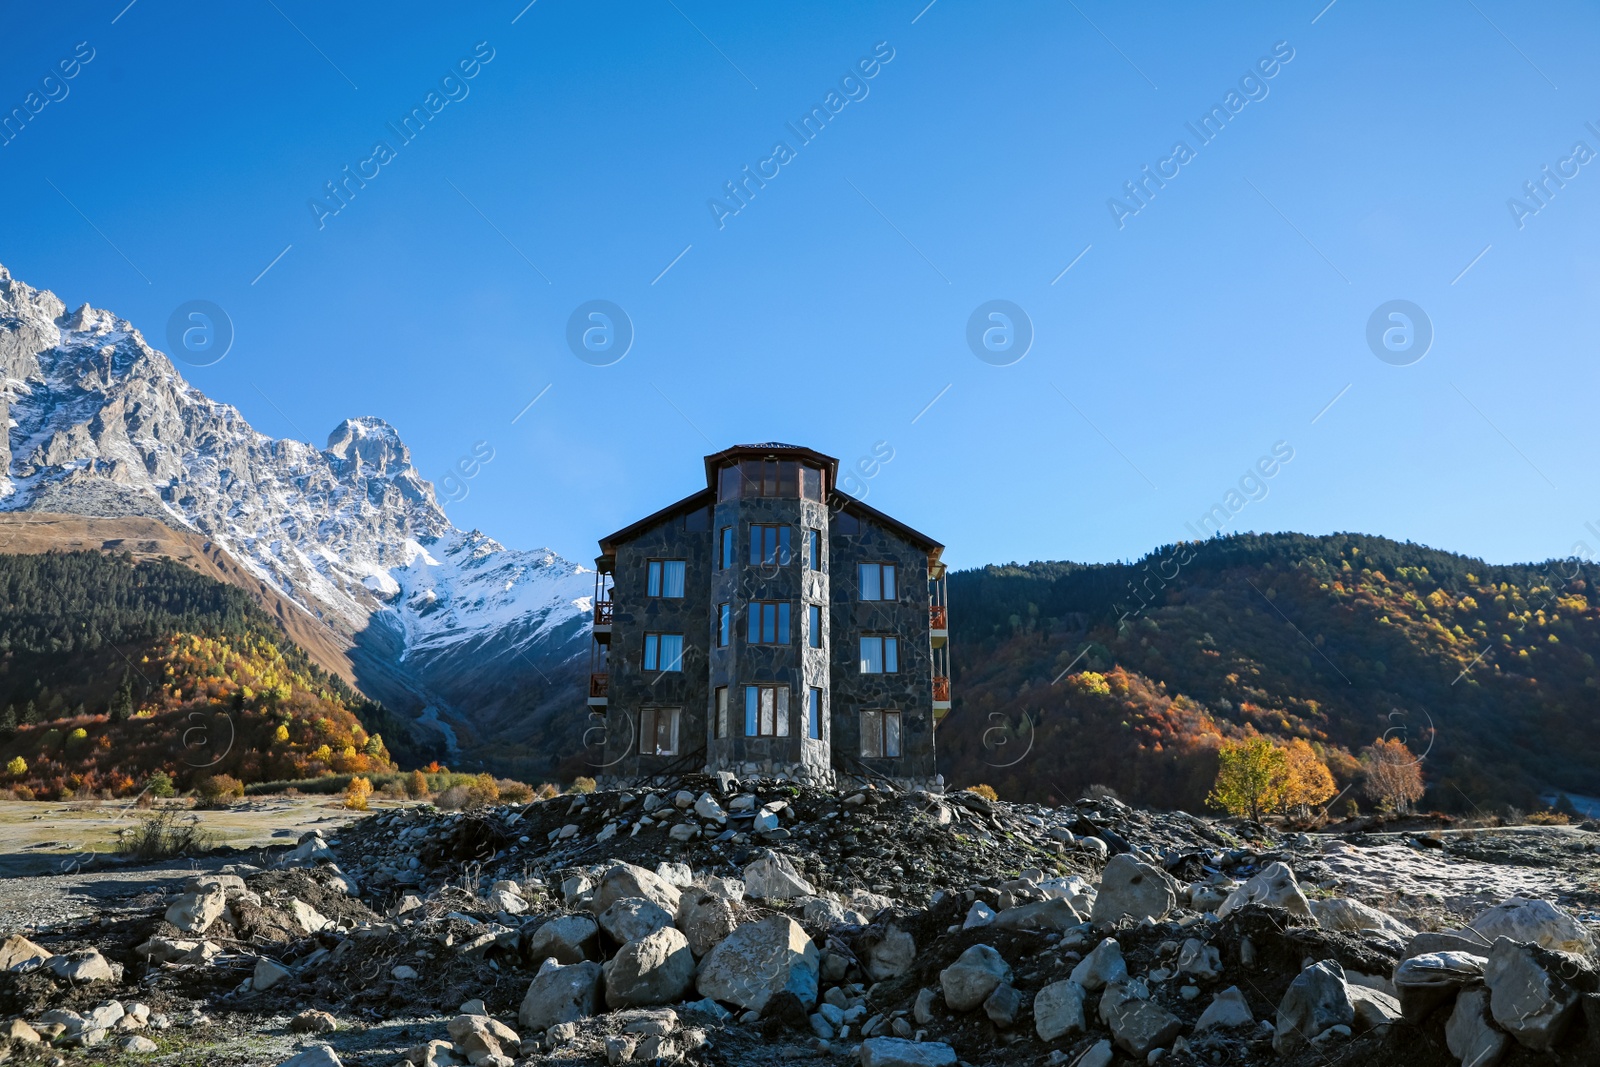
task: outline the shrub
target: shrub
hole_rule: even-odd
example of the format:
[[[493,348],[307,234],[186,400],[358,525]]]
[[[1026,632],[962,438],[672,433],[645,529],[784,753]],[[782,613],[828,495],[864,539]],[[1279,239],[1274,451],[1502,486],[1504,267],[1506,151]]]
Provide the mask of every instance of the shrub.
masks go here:
[[[1527,823],[1535,825],[1569,825],[1572,820],[1570,816],[1562,812],[1552,810],[1548,811],[1533,812],[1527,816]]]
[[[146,789],[149,795],[155,798],[170,798],[176,796],[176,790],[172,779],[165,771],[157,770],[149,775],[146,781]]]
[[[546,782],[541,784],[535,792],[536,798],[540,800],[545,800],[552,799],[560,795],[560,790],[554,784]]]
[[[469,799],[469,791],[466,786],[456,785],[448,788],[435,797],[434,804],[442,810],[458,810],[467,806]]]
[[[227,773],[201,778],[195,787],[202,807],[226,807],[235,799],[241,799],[244,795],[243,782]]]
[[[197,816],[173,810],[166,810],[153,815],[141,817],[136,828],[123,834],[118,843],[118,852],[122,855],[141,860],[159,860],[191,855],[210,849],[214,840],[213,835],[202,827]]]
[[[974,794],[992,802],[999,800],[997,791],[989,785],[982,783],[969,787],[965,791]]]
[[[34,790],[28,786],[23,784],[19,784],[12,787],[11,791],[14,799],[26,801],[34,800],[36,795]]]
[[[508,803],[525,804],[531,802],[535,796],[533,786],[513,780],[503,780],[498,783],[501,800]]]
[[[369,807],[368,800],[373,791],[372,781],[364,777],[356,776],[351,778],[344,793],[344,805],[348,810],[367,811]]]
[[[25,759],[20,756],[16,756],[9,761],[7,765],[7,773],[14,777],[19,777],[28,772],[28,765]]]
[[[1085,794],[1092,799],[1106,799],[1121,800],[1120,796],[1115,789],[1107,785],[1095,783],[1088,786]]]
[[[580,776],[575,778],[571,786],[570,791],[574,793],[586,794],[595,792],[597,784],[594,778],[586,776]]]
[[[420,770],[413,770],[407,779],[406,790],[411,797],[419,799],[427,797],[430,792],[427,776]]]
[[[498,802],[500,795],[499,787],[492,775],[487,773],[476,775],[467,787],[468,793],[467,807],[471,809],[483,807]]]

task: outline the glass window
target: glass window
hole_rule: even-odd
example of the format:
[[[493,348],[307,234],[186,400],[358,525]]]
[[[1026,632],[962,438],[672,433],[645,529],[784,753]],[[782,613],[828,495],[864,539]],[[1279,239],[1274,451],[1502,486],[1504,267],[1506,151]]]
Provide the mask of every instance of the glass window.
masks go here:
[[[805,499],[820,502],[822,498],[822,472],[817,468],[801,465],[800,473],[801,497]]]
[[[898,669],[898,642],[896,637],[876,635],[860,637],[860,673],[876,674],[881,673],[896,673]]]
[[[897,599],[895,565],[890,563],[861,563],[859,567],[859,579],[860,599],[864,601],[892,601]]]
[[[808,605],[808,618],[807,622],[808,634],[808,645],[812,648],[822,648],[822,622],[821,607],[817,605]]]
[[[747,639],[751,644],[791,644],[791,605],[787,602],[768,602],[756,601],[749,604]]]
[[[752,524],[750,535],[750,561],[752,565],[771,564],[786,565],[790,562],[791,538],[791,528],[787,526]]]
[[[861,727],[861,756],[871,758],[899,758],[901,750],[901,715],[896,711],[863,710],[860,717]]]
[[[653,597],[683,598],[684,594],[686,562],[681,560],[650,560],[647,566],[647,595]]]
[[[716,687],[714,701],[714,737],[723,738],[729,736],[729,710],[728,691],[727,687]]]
[[[788,688],[763,685],[745,686],[746,736],[756,737],[769,736],[785,737],[789,734]]]
[[[718,486],[718,495],[719,501],[727,501],[737,499],[741,494],[742,479],[740,469],[737,465],[730,464],[719,471]]]
[[[645,754],[667,756],[678,754],[680,708],[645,707],[641,710],[640,753]]]
[[[647,633],[644,638],[643,669],[647,671],[666,671],[677,672],[682,670],[683,634],[655,634]]]
[[[821,704],[822,692],[821,688],[811,687],[809,691],[807,727],[807,736],[812,739],[821,740]]]
[[[718,607],[717,641],[718,647],[727,647],[731,638],[731,604],[723,603]]]
[[[814,571],[821,571],[821,531],[808,528],[806,532],[808,563],[809,568]]]
[[[733,566],[734,562],[735,540],[733,527],[723,527],[720,532],[720,546],[719,567],[725,569]]]

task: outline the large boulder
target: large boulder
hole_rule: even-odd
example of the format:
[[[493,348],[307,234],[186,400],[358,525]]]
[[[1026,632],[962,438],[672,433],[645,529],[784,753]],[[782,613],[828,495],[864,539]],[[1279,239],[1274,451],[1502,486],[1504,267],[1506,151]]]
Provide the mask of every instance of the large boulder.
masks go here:
[[[999,984],[1012,980],[1011,968],[997,950],[988,945],[976,944],[964,951],[956,961],[940,971],[940,983],[946,1004],[952,1011],[963,1012],[974,1010],[983,1003]]]
[[[50,956],[43,965],[56,977],[72,982],[85,982],[117,979],[120,975],[95,948]]]
[[[681,897],[679,889],[652,871],[627,863],[617,863],[605,871],[593,892],[591,907],[596,914],[602,913],[618,900],[639,897],[652,901],[669,914],[675,914]]]
[[[50,957],[52,953],[19,934],[6,937],[0,944],[0,970],[10,970],[23,964],[37,960],[42,961]]]
[[[996,928],[1040,932],[1063,932],[1086,922],[1086,917],[1070,899],[1058,897],[1006,909],[991,920]],[[975,908],[981,902],[975,902]]]
[[[1457,996],[1454,1008],[1445,1028],[1446,1041],[1450,1052],[1463,1064],[1472,1067],[1495,1067],[1504,1057],[1510,1046],[1510,1037],[1495,1026],[1490,1009],[1489,994],[1484,988],[1473,988],[1462,992]]]
[[[1312,964],[1303,969],[1290,984],[1279,1005],[1273,1044],[1275,1050],[1285,1056],[1292,1054],[1332,1027],[1338,1025],[1353,1027],[1354,1013],[1343,969],[1337,961],[1323,960]]]
[[[1471,953],[1450,951],[1425,953],[1404,959],[1395,969],[1392,980],[1406,1022],[1420,1023],[1434,1010],[1451,1002],[1461,988],[1481,982],[1487,962],[1485,957]]]
[[[785,991],[794,993],[808,1010],[814,1007],[818,999],[819,952],[802,927],[787,916],[777,915],[740,926],[708,952],[700,964],[697,986],[702,996],[759,1012],[774,994]]]
[[[860,1046],[859,1061],[861,1067],[955,1067],[957,1060],[956,1053],[950,1045],[939,1042],[920,1042],[894,1037],[875,1037],[863,1041]]]
[[[737,928],[737,918],[733,904],[727,896],[696,888],[689,888],[683,892],[676,918],[676,926],[687,938],[691,951],[698,958],[702,957]]]
[[[1546,950],[1501,937],[1491,947],[1484,973],[1484,980],[1489,992],[1491,1013],[1495,1022],[1523,1045],[1537,1051],[1549,1051],[1565,1032],[1580,998],[1580,992],[1561,975],[1563,965],[1575,976],[1579,965],[1567,958],[1556,956]]]
[[[744,868],[742,876],[745,884],[745,892],[752,898],[763,900],[784,900],[816,895],[815,887],[798,873],[787,857],[768,851]]]
[[[891,923],[879,938],[866,950],[865,969],[872,981],[883,981],[899,977],[910,970],[916,959],[916,945],[912,934]]]
[[[1168,1047],[1183,1030],[1182,1021],[1164,1008],[1148,999],[1149,995],[1143,981],[1113,984],[1107,987],[1101,998],[1098,1011],[1100,1019],[1111,1031],[1115,1043],[1140,1061],[1145,1061],[1153,1049]]]
[[[514,1060],[520,1055],[520,1039],[518,1034],[502,1023],[484,1014],[460,1014],[450,1020],[446,1027],[454,1045],[454,1051],[474,1064],[482,1063],[488,1057],[500,1057],[507,1060]]]
[[[1257,903],[1284,909],[1293,914],[1308,918],[1312,917],[1309,903],[1300,888],[1292,870],[1281,862],[1274,862],[1232,891],[1217,910],[1218,918],[1225,918],[1244,904]]]
[[[675,928],[667,926],[626,944],[603,967],[606,1003],[609,1008],[645,1007],[673,1003],[682,999],[694,983],[695,961],[685,936]]]
[[[538,963],[547,958],[553,958],[563,964],[571,964],[598,957],[598,926],[594,918],[584,915],[561,915],[542,924],[526,937],[523,950],[525,959],[532,963]]]
[[[1166,916],[1176,904],[1176,894],[1173,882],[1163,871],[1124,852],[1111,858],[1104,869],[1090,917],[1096,923],[1117,921],[1125,917],[1141,920],[1147,918],[1158,921]]]
[[[1547,949],[1585,955],[1595,949],[1595,940],[1587,930],[1563,910],[1542,899],[1513,897],[1482,912],[1468,926],[1490,944],[1497,938],[1504,937],[1516,942],[1533,943]]]
[[[210,882],[195,890],[181,895],[165,912],[166,921],[184,933],[203,934],[226,908],[227,899],[225,886],[216,882]]]
[[[1084,1031],[1086,1026],[1084,1010],[1085,990],[1072,980],[1055,981],[1044,987],[1035,997],[1033,1005],[1036,1032],[1041,1041],[1050,1042],[1059,1038]]]
[[[1417,933],[1389,914],[1358,901],[1346,898],[1333,898],[1310,902],[1311,913],[1322,929],[1339,932],[1376,932],[1408,941]]]
[[[1091,952],[1080,961],[1071,973],[1070,979],[1089,992],[1101,989],[1108,985],[1128,980],[1129,974],[1119,943],[1114,939],[1107,936]]]
[[[1215,1028],[1232,1028],[1253,1026],[1254,1020],[1247,1000],[1237,986],[1231,986],[1215,995],[1194,1026],[1196,1033]]]
[[[616,943],[623,944],[640,939],[656,931],[674,925],[673,915],[663,910],[660,906],[645,898],[625,898],[615,902],[598,916],[598,924]]]
[[[1369,988],[1350,981],[1354,976],[1347,973],[1347,989],[1355,1015],[1353,1029],[1354,1033],[1362,1033],[1397,1022],[1403,1017],[1403,1011],[1397,998],[1377,989]]]
[[[531,982],[519,1010],[519,1023],[533,1030],[544,1030],[561,1022],[573,1022],[596,1014],[600,1008],[599,984],[601,976],[601,965],[590,960],[564,966],[553,959],[546,959]]]

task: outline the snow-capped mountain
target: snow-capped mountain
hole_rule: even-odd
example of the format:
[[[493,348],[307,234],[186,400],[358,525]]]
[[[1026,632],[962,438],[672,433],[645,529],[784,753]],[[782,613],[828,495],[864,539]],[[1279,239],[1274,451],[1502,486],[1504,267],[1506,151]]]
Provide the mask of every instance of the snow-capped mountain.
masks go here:
[[[0,426],[0,509],[108,516],[141,515],[199,533],[233,556],[245,570],[320,621],[348,649],[355,679],[370,695],[443,724],[446,737],[466,731],[465,745],[489,726],[504,728],[507,711],[543,719],[550,711],[524,705],[568,696],[586,640],[594,574],[547,550],[517,551],[452,525],[395,429],[377,417],[349,418],[333,430],[324,448],[255,431],[237,409],[201,394],[127,321],[87,305],[70,312],[52,292],[31,288],[0,266]],[[459,683],[468,676],[499,691],[488,698]],[[521,679],[536,672],[531,689]]]

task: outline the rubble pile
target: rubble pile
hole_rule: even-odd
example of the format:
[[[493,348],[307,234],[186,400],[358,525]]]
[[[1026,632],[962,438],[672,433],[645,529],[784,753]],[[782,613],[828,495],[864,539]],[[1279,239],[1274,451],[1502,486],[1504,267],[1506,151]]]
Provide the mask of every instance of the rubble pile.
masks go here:
[[[120,1048],[131,1057],[156,1051],[154,1035],[234,1017],[271,1020],[303,1041],[292,1067],[411,1063],[415,1067],[503,1067],[540,1062],[737,1064],[802,1059],[875,1067],[934,1067],[1022,1062],[1051,1065],[1408,1063],[1408,1067],[1600,1061],[1600,978],[1591,931],[1551,902],[1517,897],[1428,931],[1366,901],[1340,896],[1312,838],[1137,810],[1105,797],[1055,809],[988,801],[978,795],[820,789],[728,776],[686,778],[667,788],[600,792],[461,814],[414,806],[368,817],[327,841],[311,833],[265,870],[240,864],[193,877],[156,912],[88,944],[64,941],[48,949],[19,934],[0,943],[0,1009],[9,1013],[12,1050]],[[369,1035],[360,1048],[340,1043],[355,1031]]]

